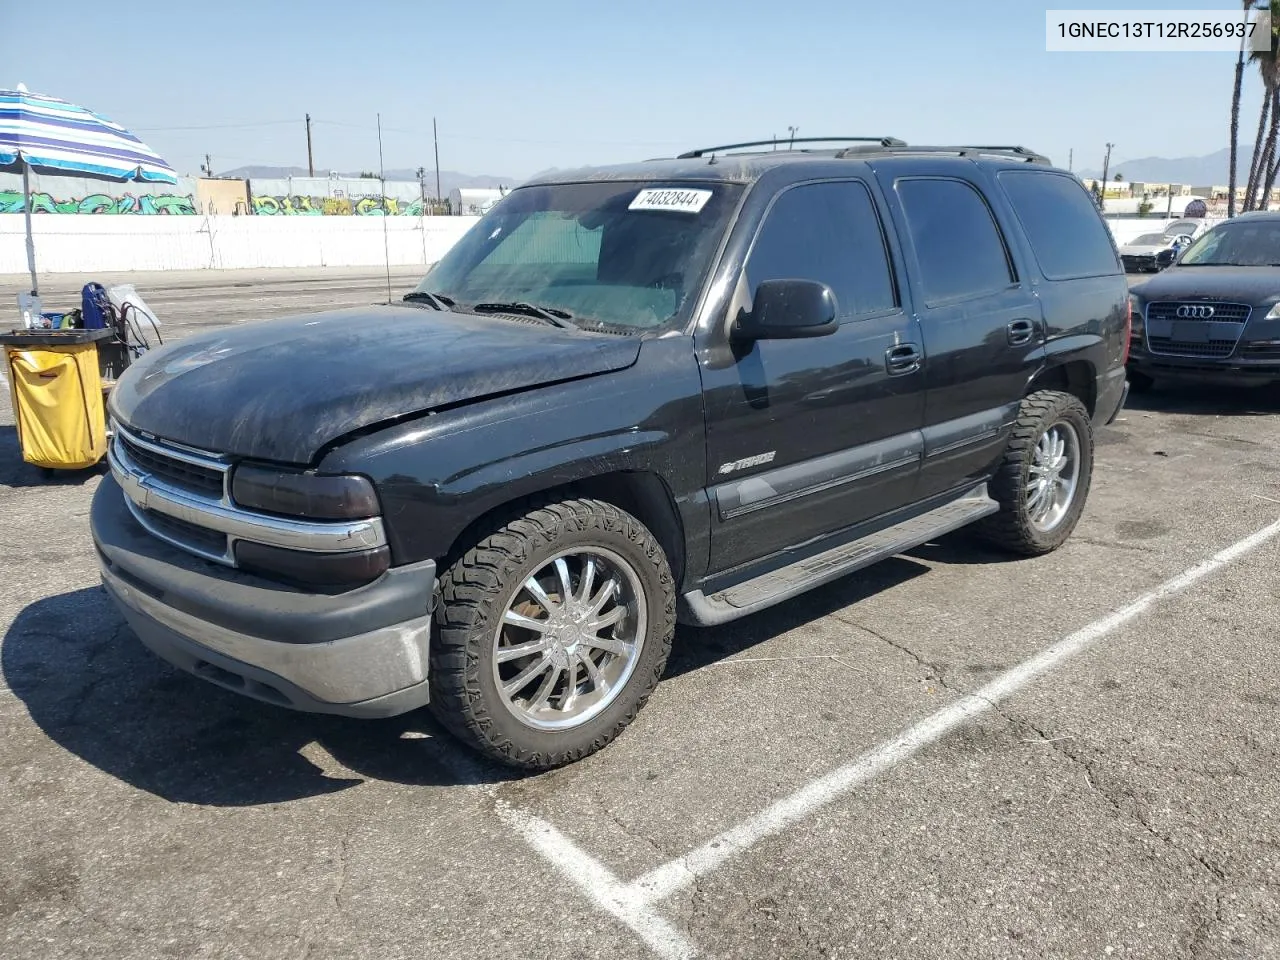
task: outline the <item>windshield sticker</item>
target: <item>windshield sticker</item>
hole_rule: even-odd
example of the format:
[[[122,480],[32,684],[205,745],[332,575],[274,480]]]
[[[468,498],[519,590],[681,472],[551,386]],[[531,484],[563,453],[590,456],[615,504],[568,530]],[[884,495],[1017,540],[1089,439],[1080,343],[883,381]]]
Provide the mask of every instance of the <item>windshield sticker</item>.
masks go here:
[[[712,196],[712,191],[703,189],[642,189],[628,206],[630,210],[669,211],[698,214]]]

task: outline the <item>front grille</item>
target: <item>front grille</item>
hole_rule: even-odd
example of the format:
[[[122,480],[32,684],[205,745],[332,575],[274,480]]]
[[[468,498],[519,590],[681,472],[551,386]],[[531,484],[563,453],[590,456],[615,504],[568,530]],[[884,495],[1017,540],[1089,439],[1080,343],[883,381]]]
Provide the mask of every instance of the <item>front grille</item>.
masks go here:
[[[1246,322],[1253,308],[1246,304],[1199,301],[1153,301],[1147,305],[1147,320],[1178,320],[1177,311],[1179,307],[1187,306],[1194,307],[1213,307],[1213,315],[1210,319],[1215,322],[1228,322],[1241,323]]]
[[[1245,344],[1242,350],[1242,357],[1251,360],[1280,360],[1280,344],[1270,343]]]
[[[1179,341],[1171,338],[1157,337],[1148,335],[1148,346],[1151,352],[1165,355],[1189,357],[1214,358],[1220,359],[1229,357],[1235,348],[1236,340],[1210,340],[1206,342]]]
[[[1252,310],[1248,304],[1201,301],[1153,301],[1147,305],[1145,316],[1145,334],[1148,350],[1153,354],[1190,358],[1225,359],[1233,354]],[[1192,312],[1199,312],[1209,308],[1212,312],[1210,316],[1178,317],[1181,308],[1194,308]]]
[[[196,552],[201,552],[221,556],[226,554],[228,547],[227,538],[225,534],[152,510],[143,510],[142,514],[147,524],[157,532]]]
[[[143,471],[160,478],[178,488],[205,496],[221,499],[223,495],[223,471],[205,467],[174,457],[166,456],[133,442],[123,431],[118,436],[118,441],[122,446],[126,455]]]

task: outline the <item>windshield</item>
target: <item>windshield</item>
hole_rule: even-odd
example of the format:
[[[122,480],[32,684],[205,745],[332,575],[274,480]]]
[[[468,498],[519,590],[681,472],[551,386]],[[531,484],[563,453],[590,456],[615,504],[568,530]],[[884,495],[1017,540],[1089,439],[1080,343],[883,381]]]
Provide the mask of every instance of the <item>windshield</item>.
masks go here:
[[[1166,237],[1162,234],[1149,234],[1138,237],[1135,241],[1131,241],[1131,245],[1139,246],[1146,245],[1161,245],[1167,242]]]
[[[1280,266],[1280,220],[1275,221],[1229,222],[1216,226],[1191,244],[1178,262],[1180,266]]]
[[[1192,235],[1196,232],[1200,225],[1198,221],[1192,220],[1184,220],[1171,223],[1164,229],[1164,236],[1170,236],[1182,234]]]
[[[521,304],[565,312],[575,325],[588,328],[595,324],[653,329],[685,318],[722,235],[741,187],[722,183],[673,184],[611,181],[522,187],[511,192],[462,237],[434,267],[416,289],[451,299],[461,311],[479,304]]]

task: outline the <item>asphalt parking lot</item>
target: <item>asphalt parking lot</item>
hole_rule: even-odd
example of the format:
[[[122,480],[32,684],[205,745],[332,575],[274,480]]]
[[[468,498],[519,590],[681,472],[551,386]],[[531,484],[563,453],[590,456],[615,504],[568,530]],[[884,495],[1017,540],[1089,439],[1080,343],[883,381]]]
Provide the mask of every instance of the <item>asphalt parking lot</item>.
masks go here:
[[[6,392],[0,418],[0,958],[595,958],[913,958],[1038,957],[1253,958],[1280,956],[1280,659],[1274,654],[1280,626],[1280,393],[1193,390],[1133,397],[1118,423],[1099,432],[1093,490],[1077,535],[1058,553],[1014,562],[951,536],[742,622],[711,630],[680,629],[668,675],[636,722],[608,750],[562,771],[522,778],[472,758],[421,714],[376,722],[307,716],[246,700],[169,668],[140,647],[101,591],[86,522],[97,473],[49,481],[21,460]],[[218,325],[386,298],[386,276],[376,270],[133,276],[170,339]],[[45,287],[49,307],[84,281],[55,279]],[[11,304],[21,278],[0,278],[0,306]],[[418,279],[402,269],[391,276],[396,296]]]

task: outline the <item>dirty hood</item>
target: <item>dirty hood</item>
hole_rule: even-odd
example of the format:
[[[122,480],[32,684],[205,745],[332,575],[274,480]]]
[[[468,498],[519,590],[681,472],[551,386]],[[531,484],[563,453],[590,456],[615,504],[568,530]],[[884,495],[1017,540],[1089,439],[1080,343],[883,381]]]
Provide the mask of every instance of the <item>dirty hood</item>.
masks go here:
[[[215,452],[299,464],[310,462],[324,446],[350,432],[403,416],[506,392],[609,372],[634,364],[640,345],[637,338],[603,335],[405,306],[377,306],[268,321],[204,334],[147,352],[125,372],[110,395],[111,414],[122,423],[164,439]]]
[[[1280,268],[1262,266],[1254,267],[1174,265],[1146,282],[1133,286],[1131,292],[1145,300],[1166,300],[1173,299],[1230,301],[1258,306],[1275,303],[1280,297]]]

